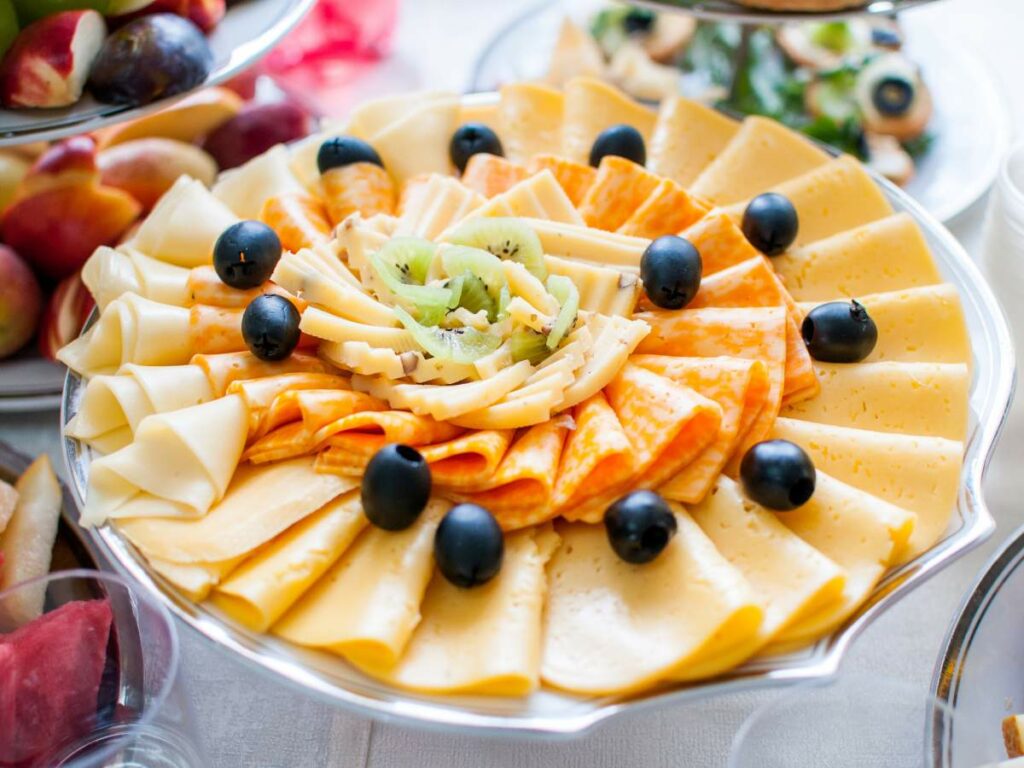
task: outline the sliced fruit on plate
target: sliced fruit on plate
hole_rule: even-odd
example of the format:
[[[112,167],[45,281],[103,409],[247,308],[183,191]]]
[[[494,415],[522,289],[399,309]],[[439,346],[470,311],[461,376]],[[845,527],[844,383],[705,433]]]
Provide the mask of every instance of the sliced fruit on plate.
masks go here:
[[[0,284],[0,359],[10,356],[25,346],[35,333],[42,306],[42,294],[38,281],[29,266],[10,248],[0,245],[0,272],[3,276],[3,280]]]

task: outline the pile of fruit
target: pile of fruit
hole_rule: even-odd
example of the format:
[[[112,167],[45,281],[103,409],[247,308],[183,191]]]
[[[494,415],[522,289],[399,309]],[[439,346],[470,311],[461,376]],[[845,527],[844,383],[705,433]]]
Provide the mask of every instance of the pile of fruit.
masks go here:
[[[226,86],[200,91],[159,112],[85,136],[76,137],[51,145],[32,145],[0,152],[0,276],[0,359],[16,354],[38,333],[40,352],[52,359],[58,349],[78,334],[93,305],[79,278],[80,267],[98,246],[116,244],[132,234],[135,224],[182,174],[210,185],[220,171],[236,167],[273,146],[307,136],[311,126],[310,115],[290,101],[253,102],[253,77],[247,77]]]
[[[225,16],[225,0],[0,0],[0,103],[8,109],[68,107],[80,99],[86,87],[98,101],[131,107],[190,90],[205,82],[213,66],[213,55],[205,36]]]

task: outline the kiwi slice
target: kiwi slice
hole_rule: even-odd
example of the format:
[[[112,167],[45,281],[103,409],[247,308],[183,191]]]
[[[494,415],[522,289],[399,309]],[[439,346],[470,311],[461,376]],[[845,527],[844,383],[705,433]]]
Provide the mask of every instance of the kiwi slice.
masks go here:
[[[502,287],[498,300],[497,311],[497,319],[501,320],[507,317],[508,315],[507,309],[512,297],[508,285]]]
[[[547,276],[547,270],[539,237],[531,228],[518,219],[498,217],[494,218],[480,217],[469,220],[458,226],[448,239],[454,243],[486,250],[500,259],[519,262],[538,279],[543,281]]]
[[[431,241],[419,238],[407,236],[400,236],[389,239],[377,253],[384,261],[395,266],[402,275],[403,282],[422,285],[426,283],[428,274],[436,254],[436,245]]]
[[[445,273],[451,276],[461,275],[468,273],[480,278],[486,291],[496,300],[499,296],[501,288],[507,284],[504,272],[499,259],[488,251],[478,248],[459,245],[451,245],[443,248],[441,254],[441,261]]]
[[[509,340],[509,351],[514,362],[519,362],[527,359],[533,366],[539,364],[551,354],[545,335],[525,327],[520,327],[511,334]]]
[[[547,337],[547,347],[551,350],[556,349],[575,322],[579,311],[580,298],[578,289],[570,278],[560,275],[551,275],[547,281],[547,291],[559,302],[560,308],[552,328]]]
[[[463,281],[461,293],[457,306],[461,306],[474,313],[484,310],[487,314],[488,320],[494,322],[497,316],[497,303],[488,291],[484,281],[480,277],[466,272],[462,277]]]
[[[446,313],[452,300],[452,292],[450,288],[437,285],[423,285],[407,282],[403,279],[406,275],[399,267],[384,260],[379,253],[370,257],[371,265],[377,277],[382,281],[397,300],[397,304],[412,311],[420,321],[428,325],[435,325],[441,321]]]
[[[412,335],[417,344],[432,357],[464,364],[470,364],[495,351],[502,343],[501,339],[493,334],[479,331],[473,328],[461,328],[447,329],[436,327],[429,327],[418,322],[401,307],[396,307],[394,311],[400,322]]]

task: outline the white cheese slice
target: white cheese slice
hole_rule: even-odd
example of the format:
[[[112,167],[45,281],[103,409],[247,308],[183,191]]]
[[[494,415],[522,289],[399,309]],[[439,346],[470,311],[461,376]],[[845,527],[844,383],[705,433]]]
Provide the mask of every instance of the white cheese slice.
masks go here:
[[[383,326],[395,326],[399,324],[392,309],[378,301],[360,288],[353,286],[349,282],[330,276],[297,254],[286,253],[282,256],[271,278],[278,286],[309,303],[319,306],[334,315],[365,324]]]
[[[713,657],[709,644],[717,637],[732,645],[758,632],[764,614],[745,579],[720,553],[682,508],[673,504],[679,530],[656,559],[644,565],[632,565],[620,559],[611,548],[603,526],[578,523],[559,525],[557,529],[562,541],[548,565],[549,593],[544,626],[541,677],[550,686],[582,694],[624,694],[685,673],[687,665],[704,654]]]
[[[568,276],[578,288],[580,299],[580,309],[606,315],[630,316],[635,309],[642,287],[637,276],[612,268],[554,256],[545,256],[545,262],[550,274]]]
[[[457,126],[459,101],[455,95],[446,95],[430,100],[408,111],[404,115],[384,124],[367,139],[378,152],[387,171],[399,182],[421,174],[437,173],[451,175],[454,169],[449,156],[449,145],[453,133]]]
[[[650,243],[648,239],[608,232],[594,228],[527,218],[523,220],[539,237],[545,254],[571,260],[575,259],[621,269],[638,270],[642,254]]]
[[[648,156],[648,167],[653,173],[670,178],[685,187],[689,187],[699,175],[726,147],[740,128],[740,123],[699,102],[677,96],[663,100],[651,139]]]
[[[499,117],[500,124],[499,133],[507,158],[514,163],[524,163],[534,156],[540,154],[556,154],[560,153],[563,120],[564,97],[560,91],[540,84],[523,82],[502,86],[500,90]]]
[[[456,179],[438,174],[433,174],[427,181],[422,193],[414,197],[411,203],[404,208],[398,220],[397,230],[398,234],[406,234],[428,239],[436,239],[446,230],[461,221],[473,212],[479,212],[486,202],[485,198]]]
[[[549,525],[506,536],[502,569],[490,582],[470,589],[455,587],[437,572],[431,581],[421,607],[422,617],[398,662],[389,666],[354,663],[370,675],[404,689],[430,693],[471,693],[506,696],[523,696],[537,689],[539,677],[542,612],[546,591],[545,564],[559,541]]]
[[[291,171],[289,153],[285,145],[278,145],[240,166],[222,173],[213,188],[213,195],[222,202],[238,217],[249,220],[259,220],[264,204],[268,199],[288,193],[305,191],[303,186]]]
[[[781,418],[776,421],[773,436],[794,442],[806,450],[817,468],[841,481],[917,514],[918,519],[906,550],[900,560],[907,560],[930,548],[945,532],[957,501],[963,449],[963,443],[943,438],[885,433]]]
[[[458,122],[460,126],[470,122],[483,124],[492,129],[501,138],[501,129],[498,102],[469,104],[462,101],[459,108]]]
[[[546,169],[517,183],[507,190],[491,198],[472,212],[473,217],[511,217],[530,218],[584,226],[583,218],[550,170]]]
[[[970,378],[966,364],[950,364],[907,362],[877,362],[853,364],[814,363],[815,371],[821,383],[821,393],[816,397],[788,404],[783,407],[780,416],[844,427],[917,435],[929,435],[963,441],[968,427],[968,401]]]

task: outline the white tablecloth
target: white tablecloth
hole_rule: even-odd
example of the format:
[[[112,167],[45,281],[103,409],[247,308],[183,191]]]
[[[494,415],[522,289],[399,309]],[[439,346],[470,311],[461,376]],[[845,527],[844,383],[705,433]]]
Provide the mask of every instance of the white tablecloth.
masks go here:
[[[307,766],[456,768],[552,766],[575,768],[725,766],[733,735],[757,704],[770,700],[777,692],[739,695],[613,721],[581,739],[569,742],[521,742],[424,732],[392,724],[375,723],[313,702],[255,673],[203,642],[182,624],[184,674],[194,702],[199,730],[213,767],[303,768]],[[961,597],[993,550],[1024,518],[1019,499],[1020,480],[1012,475],[1024,453],[1024,435],[1006,437],[991,470],[989,499],[1000,526],[992,540],[893,607],[856,641],[843,666],[843,674],[894,677],[926,692],[942,638]],[[460,89],[465,86],[471,64],[495,31],[533,3],[525,0],[405,0],[395,51],[422,85]],[[1024,125],[1024,46],[1024,0],[950,0],[914,13],[942,14],[943,29],[989,62],[1010,102],[1016,126]],[[29,455],[48,450],[60,467],[57,414],[19,416],[0,415],[0,437]],[[951,222],[951,229],[971,252],[977,253],[984,206],[980,203]],[[921,721],[888,723],[875,744],[917,739]],[[814,731],[815,722],[793,723],[795,737]],[[851,742],[844,749],[855,756],[865,745]],[[820,766],[810,749],[802,766]],[[888,764],[911,767],[895,755]],[[877,764],[866,756],[861,765]],[[843,731],[831,737],[844,740]]]

